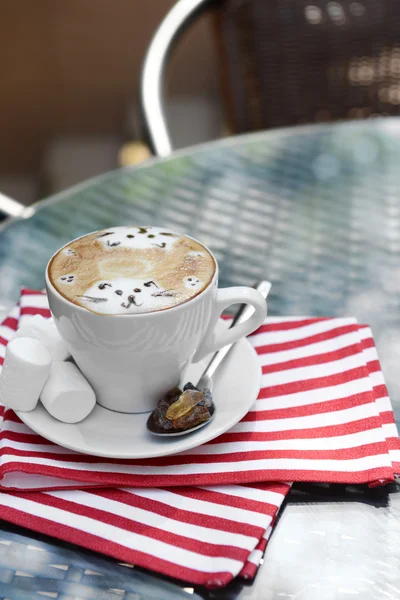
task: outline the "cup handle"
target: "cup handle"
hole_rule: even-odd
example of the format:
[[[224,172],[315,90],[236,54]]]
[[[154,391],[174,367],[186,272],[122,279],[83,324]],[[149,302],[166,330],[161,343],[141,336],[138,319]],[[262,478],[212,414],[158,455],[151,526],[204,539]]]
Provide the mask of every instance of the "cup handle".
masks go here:
[[[218,289],[215,304],[215,311],[216,315],[214,319],[210,330],[206,334],[204,339],[194,355],[193,362],[198,362],[206,356],[216,351],[225,346],[232,344],[256,330],[263,322],[267,313],[267,304],[266,300],[260,292],[252,288],[246,287],[233,287],[229,288]],[[235,304],[246,304],[251,305],[254,309],[253,314],[243,322],[238,323],[229,329],[220,331],[216,331],[216,324],[223,311],[229,306]]]

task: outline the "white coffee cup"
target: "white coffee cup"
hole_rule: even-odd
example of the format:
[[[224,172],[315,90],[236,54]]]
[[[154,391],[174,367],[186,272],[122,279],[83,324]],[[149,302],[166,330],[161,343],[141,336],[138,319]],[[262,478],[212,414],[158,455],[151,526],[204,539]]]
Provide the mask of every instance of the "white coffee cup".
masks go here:
[[[216,268],[212,281],[200,294],[181,304],[156,312],[123,315],[100,315],[73,303],[62,296],[51,283],[47,266],[46,273],[46,285],[49,304],[56,325],[77,365],[94,389],[98,404],[112,410],[127,413],[139,413],[153,410],[161,396],[178,383],[189,362],[197,362],[207,355],[246,336],[258,328],[266,317],[267,307],[264,297],[255,289],[247,287],[235,287],[218,289],[218,266],[214,256]],[[254,313],[244,322],[227,329],[215,328],[221,314],[229,305],[245,303],[254,306]]]

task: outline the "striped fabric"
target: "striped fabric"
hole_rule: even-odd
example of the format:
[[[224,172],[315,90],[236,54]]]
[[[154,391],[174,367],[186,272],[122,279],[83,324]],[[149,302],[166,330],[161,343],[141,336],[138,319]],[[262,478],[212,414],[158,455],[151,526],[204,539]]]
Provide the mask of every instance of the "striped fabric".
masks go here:
[[[80,488],[84,485],[158,487],[181,485],[205,485],[238,484],[271,481],[306,481],[336,483],[376,483],[393,480],[394,470],[400,470],[399,442],[390,403],[384,383],[370,329],[358,325],[354,319],[329,319],[269,318],[265,324],[250,338],[258,354],[262,370],[262,386],[258,399],[246,417],[227,433],[204,445],[177,455],[146,460],[112,460],[84,455],[60,447],[37,436],[10,411],[6,411],[1,429],[3,448],[0,464],[3,488],[12,489]],[[35,313],[49,316],[46,296],[25,289],[20,301],[21,323]],[[17,312],[4,324],[0,333],[5,344],[17,325]]]
[[[194,584],[221,588],[238,575],[247,578],[254,577],[271,531],[272,520],[289,489],[289,484],[256,484],[251,486],[185,487],[158,489],[133,488],[76,490],[72,491],[0,493],[0,517],[16,524],[111,556],[121,561],[140,566]]]
[[[144,461],[109,460],[78,454],[54,445],[32,432],[9,410],[2,409],[0,468],[1,483],[0,514],[4,519],[112,556],[192,583],[214,587],[224,586],[235,576],[253,577],[265,549],[275,518],[290,485],[275,481],[302,481],[379,484],[391,481],[400,469],[400,446],[393,415],[370,330],[353,319],[310,319],[296,318],[269,318],[251,339],[258,354],[263,373],[262,386],[258,399],[248,415],[229,432],[207,444],[176,456]],[[20,303],[0,327],[0,364],[7,343],[20,323],[35,314],[49,315],[46,296],[31,290],[23,290]]]

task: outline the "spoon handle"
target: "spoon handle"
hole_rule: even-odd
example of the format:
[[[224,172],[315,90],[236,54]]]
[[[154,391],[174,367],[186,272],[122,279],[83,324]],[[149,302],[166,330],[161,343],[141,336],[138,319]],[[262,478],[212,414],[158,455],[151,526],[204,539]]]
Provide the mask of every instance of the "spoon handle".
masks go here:
[[[200,378],[198,386],[202,380],[209,380],[214,374],[216,370],[224,359],[234,344],[231,344],[222,348],[214,354],[214,355]],[[238,311],[233,320],[230,326],[231,327],[248,319],[254,311],[253,307],[249,305],[243,304]],[[255,287],[264,297],[266,300],[271,287],[271,283],[264,280],[258,283]]]

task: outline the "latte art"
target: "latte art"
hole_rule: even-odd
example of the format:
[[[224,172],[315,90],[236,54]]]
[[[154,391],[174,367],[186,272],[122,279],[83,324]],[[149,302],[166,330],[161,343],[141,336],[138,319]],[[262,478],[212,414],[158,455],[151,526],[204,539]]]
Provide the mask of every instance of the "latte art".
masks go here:
[[[201,244],[188,237],[155,227],[118,227],[90,234],[70,243],[55,255],[49,264],[49,277],[53,285],[60,294],[68,300],[91,311],[105,315],[143,313],[164,310],[187,301],[199,294],[209,285],[214,275],[216,266],[213,257]]]

